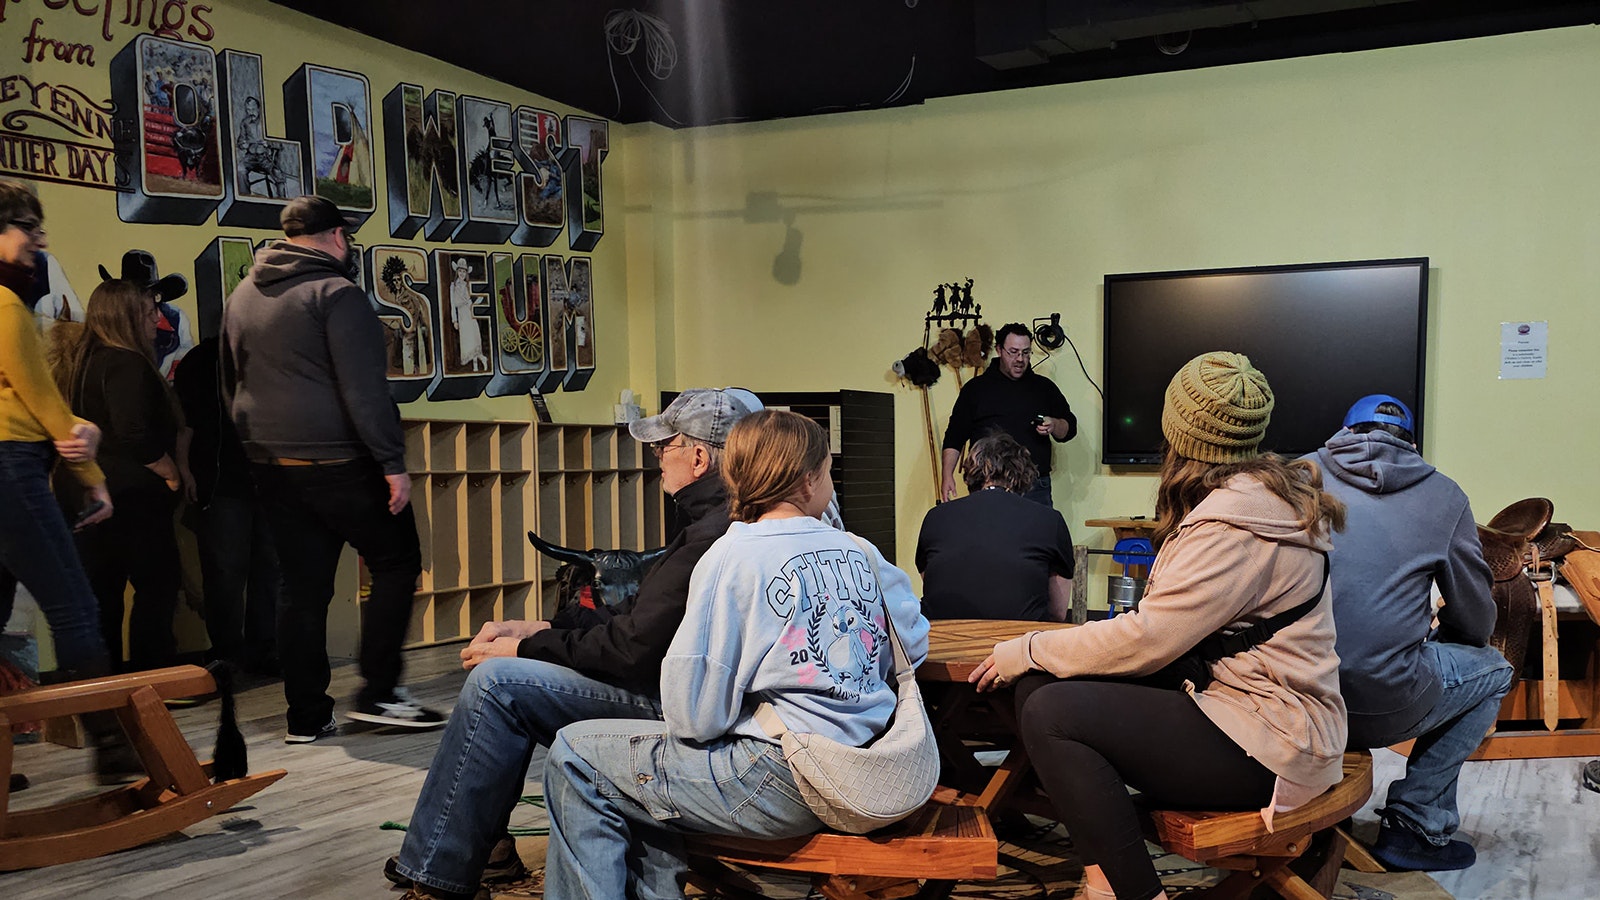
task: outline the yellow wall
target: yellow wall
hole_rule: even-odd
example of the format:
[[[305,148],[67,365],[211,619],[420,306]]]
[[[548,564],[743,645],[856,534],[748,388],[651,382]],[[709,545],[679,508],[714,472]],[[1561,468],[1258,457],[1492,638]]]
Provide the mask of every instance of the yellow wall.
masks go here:
[[[655,227],[670,234],[670,274],[655,260],[658,308],[671,307],[676,360],[665,379],[682,385],[740,383],[755,389],[877,389],[897,392],[900,560],[909,562],[921,516],[934,498],[916,395],[891,383],[887,366],[918,344],[933,285],[971,276],[986,320],[997,325],[1057,311],[1095,379],[1101,375],[1101,283],[1108,273],[1427,255],[1432,267],[1426,377],[1427,456],[1467,489],[1480,522],[1509,502],[1534,493],[1553,497],[1559,518],[1590,527],[1600,520],[1600,481],[1591,474],[1599,429],[1592,414],[1599,326],[1589,312],[1597,276],[1600,120],[1592,100],[1600,86],[1600,30],[1575,28],[1434,45],[1256,64],[934,101],[919,107],[649,135],[651,153],[670,154],[670,194],[656,187]],[[1081,527],[1084,518],[1152,512],[1153,477],[1112,472],[1099,465],[1101,404],[1066,348],[1040,368],[1062,388],[1080,418],[1080,437],[1056,451],[1055,498],[1080,539],[1104,547],[1110,536]],[[1551,327],[1549,377],[1536,381],[1498,381],[1499,322],[1548,319]],[[801,279],[792,286],[775,281],[771,265],[785,238],[782,223],[750,224],[743,216],[750,194],[775,191],[803,234]],[[956,393],[948,372],[933,392],[941,426]]]

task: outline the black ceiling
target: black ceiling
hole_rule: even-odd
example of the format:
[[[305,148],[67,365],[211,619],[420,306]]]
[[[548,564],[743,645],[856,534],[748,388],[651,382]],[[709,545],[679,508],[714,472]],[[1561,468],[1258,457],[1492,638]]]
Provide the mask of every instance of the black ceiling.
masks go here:
[[[619,6],[590,0],[452,0],[448,3],[386,0],[274,0],[284,5],[618,122],[650,121],[677,127],[917,104],[929,98],[1298,56],[1455,39],[1600,22],[1600,2],[1477,2],[1473,0],[1258,0],[1249,3],[1200,0],[638,0]]]

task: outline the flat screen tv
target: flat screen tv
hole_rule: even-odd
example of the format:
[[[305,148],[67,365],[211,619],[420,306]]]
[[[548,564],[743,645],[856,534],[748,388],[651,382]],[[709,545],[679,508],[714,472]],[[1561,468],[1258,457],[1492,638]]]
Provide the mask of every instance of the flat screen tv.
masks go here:
[[[1275,406],[1262,448],[1293,457],[1315,449],[1341,426],[1344,414],[1354,401],[1373,392],[1395,395],[1412,408],[1417,425],[1415,436],[1421,447],[1428,259],[1411,258],[1263,267],[1110,275],[1104,281],[1104,464],[1159,464],[1164,443],[1159,421],[1166,387],[1173,374],[1193,356],[1216,349],[1244,353],[1267,377],[1275,396]]]

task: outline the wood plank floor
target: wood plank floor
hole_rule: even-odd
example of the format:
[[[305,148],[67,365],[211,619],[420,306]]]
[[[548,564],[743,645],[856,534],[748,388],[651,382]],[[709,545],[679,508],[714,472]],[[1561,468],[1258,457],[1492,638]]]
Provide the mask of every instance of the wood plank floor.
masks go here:
[[[344,722],[342,735],[310,745],[283,745],[282,687],[276,682],[247,688],[239,694],[240,724],[249,744],[251,770],[285,767],[290,775],[238,807],[161,843],[98,859],[38,870],[0,875],[0,896],[9,900],[192,900],[289,898],[396,898],[379,871],[385,858],[399,851],[401,833],[379,829],[381,823],[408,819],[440,732],[407,733]],[[1600,795],[1582,789],[1578,775],[1582,759],[1468,762],[1460,784],[1464,827],[1479,851],[1479,864],[1465,872],[1435,874],[1435,880],[1459,900],[1578,900],[1600,896]],[[13,797],[13,809],[33,808],[96,790],[87,775],[89,752],[36,743],[17,747],[16,770],[30,775],[35,787]],[[418,699],[445,712],[452,706],[462,680],[454,646],[409,652],[407,681]],[[1357,820],[1357,835],[1370,839],[1386,785],[1402,773],[1403,759],[1382,750],[1376,756],[1376,796]],[[174,712],[187,738],[207,756],[214,738],[216,704]],[[335,668],[333,693],[343,710],[359,681],[353,664]],[[540,811],[523,806],[514,824],[543,824]],[[535,758],[535,779],[543,755]]]

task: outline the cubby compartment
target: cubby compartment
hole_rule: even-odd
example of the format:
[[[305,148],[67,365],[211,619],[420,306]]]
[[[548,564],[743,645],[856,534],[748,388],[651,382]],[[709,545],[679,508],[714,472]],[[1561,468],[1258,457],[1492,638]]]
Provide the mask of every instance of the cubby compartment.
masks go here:
[[[562,522],[565,511],[564,493],[565,477],[561,475],[540,476],[538,491],[538,510],[537,527],[533,529],[542,539],[550,543],[563,545],[566,540]]]
[[[432,642],[441,642],[463,637],[471,637],[466,632],[464,615],[469,594],[465,591],[443,591],[434,595],[432,620],[433,628]]]
[[[589,455],[590,428],[578,426],[566,426],[562,433],[562,469],[572,471],[587,470],[593,468]]]
[[[429,467],[427,450],[428,446],[428,424],[424,422],[404,422],[403,427],[405,446],[405,454],[404,458],[406,470],[413,473],[426,471]]]
[[[465,544],[466,582],[471,587],[485,586],[499,580],[495,567],[497,543],[489,537],[499,528],[499,486],[497,477],[490,475],[467,475],[466,480],[466,521]]]
[[[504,620],[532,619],[541,618],[540,610],[528,607],[534,586],[532,582],[524,582],[509,583],[505,586],[502,593],[500,618]]]
[[[663,545],[665,528],[663,504],[665,497],[660,475],[658,471],[647,471],[642,477],[642,485],[640,505],[643,511],[644,533],[643,549],[652,549]]]
[[[562,459],[563,426],[539,425],[537,431],[537,467],[540,472],[558,472],[566,468]]]
[[[529,577],[525,565],[529,547],[526,537],[525,513],[532,512],[525,498],[528,475],[502,475],[499,482],[499,514],[497,518],[498,529],[486,533],[486,544],[499,543],[502,566],[498,578],[504,582],[520,581]]]
[[[604,549],[617,549],[621,546],[618,541],[617,526],[617,499],[618,477],[615,473],[597,473],[593,478],[591,496],[592,541],[591,546]]]
[[[415,599],[410,612],[405,639],[406,646],[416,646],[434,643],[431,622],[431,614],[434,599],[431,595],[420,594]],[[364,608],[362,615],[366,614]]]
[[[492,423],[470,423],[465,426],[465,469],[471,472],[492,472],[498,467],[495,458],[498,440],[498,427]]]
[[[465,426],[461,423],[428,422],[428,443],[429,463],[427,471],[434,473],[456,472],[463,470],[465,453],[464,442]]]
[[[531,470],[530,453],[532,449],[529,445],[528,436],[532,426],[528,424],[510,423],[501,423],[498,427],[497,437],[498,445],[498,469],[503,472],[522,472]]]
[[[465,477],[460,475],[434,475],[430,480],[432,533],[435,537],[432,550],[434,588],[440,590],[462,584],[461,530],[465,522],[464,510],[465,500]]]
[[[590,488],[593,478],[587,474],[569,474],[564,477],[564,490],[563,545],[578,549],[588,549],[595,546],[592,542],[593,536],[590,527]]]
[[[432,521],[431,498],[426,475],[411,474],[411,506],[418,532],[422,571],[419,580],[418,590],[429,591],[433,589],[433,549],[435,532]],[[361,570],[365,575],[365,566]]]
[[[636,472],[624,472],[616,476],[618,501],[617,506],[616,526],[617,548],[636,548],[641,546],[641,504],[637,502],[625,502],[624,498],[630,501],[638,497],[641,489],[642,476]]]
[[[636,469],[640,467],[640,459],[641,453],[648,454],[637,440],[632,437],[626,426],[622,426],[617,429],[615,440],[616,454],[616,467],[623,470]]]
[[[475,636],[482,623],[505,619],[500,610],[500,602],[503,591],[502,587],[496,586],[471,590],[463,624],[463,637],[470,639]]]
[[[617,430],[613,428],[606,428],[596,427],[590,433],[590,467],[596,470],[608,470],[617,468],[616,456]]]

